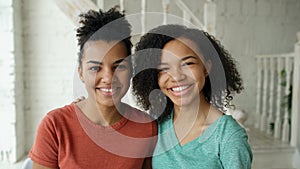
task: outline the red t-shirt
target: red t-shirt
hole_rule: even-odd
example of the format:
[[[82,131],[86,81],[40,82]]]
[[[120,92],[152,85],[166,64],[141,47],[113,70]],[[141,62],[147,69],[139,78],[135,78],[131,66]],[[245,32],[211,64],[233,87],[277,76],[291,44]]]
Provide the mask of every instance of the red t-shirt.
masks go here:
[[[110,169],[123,168],[137,169],[142,167],[145,158],[151,156],[153,152],[157,138],[157,126],[156,122],[152,121],[150,117],[143,112],[133,108],[127,105],[125,109],[124,117],[118,122],[111,126],[106,127],[94,124],[85,116],[75,103],[50,111],[42,120],[38,128],[34,144],[28,156],[35,162],[51,168],[90,169],[103,168]]]

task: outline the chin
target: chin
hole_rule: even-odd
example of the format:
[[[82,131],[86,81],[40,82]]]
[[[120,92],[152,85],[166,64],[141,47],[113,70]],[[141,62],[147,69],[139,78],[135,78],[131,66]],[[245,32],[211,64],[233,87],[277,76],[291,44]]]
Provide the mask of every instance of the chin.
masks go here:
[[[181,107],[189,106],[192,102],[191,100],[183,99],[182,100],[180,99],[176,100],[172,100],[173,103],[178,106]]]
[[[112,101],[105,101],[101,100],[103,101],[97,101],[98,104],[103,106],[110,107],[114,106],[116,104]]]

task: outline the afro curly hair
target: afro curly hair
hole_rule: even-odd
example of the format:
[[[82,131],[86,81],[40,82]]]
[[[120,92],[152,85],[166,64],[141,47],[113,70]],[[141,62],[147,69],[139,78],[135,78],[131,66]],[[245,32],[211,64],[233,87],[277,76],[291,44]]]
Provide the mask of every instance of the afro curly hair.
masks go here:
[[[153,99],[151,99],[151,92],[159,89],[158,80],[158,64],[160,63],[161,51],[168,42],[180,37],[186,38],[192,41],[196,44],[198,49],[204,57],[205,61],[210,60],[212,64],[211,70],[205,80],[205,84],[202,90],[207,101],[217,108],[224,111],[224,107],[234,106],[229,104],[233,98],[232,93],[239,93],[243,89],[242,80],[236,67],[236,63],[228,52],[228,51],[224,49],[223,45],[211,35],[204,31],[186,27],[182,25],[171,25],[164,25],[154,28],[144,35],[136,45],[134,57],[134,76],[132,81],[133,87],[133,94],[136,96],[138,103],[143,109],[148,110],[151,115],[159,120],[165,120],[171,113],[174,106],[172,101],[161,92]]]
[[[78,40],[78,44],[80,48],[79,56],[78,61],[81,67],[81,61],[83,56],[83,52],[84,46],[87,41],[94,41],[101,40],[109,42],[114,41],[122,41],[126,47],[128,52],[128,56],[131,55],[132,42],[131,41],[131,26],[127,20],[126,20],[124,12],[119,11],[117,5],[106,12],[101,10],[97,11],[93,10],[89,10],[88,12],[80,14],[79,16],[80,18],[79,22],[80,26],[77,30],[77,34],[76,35]]]

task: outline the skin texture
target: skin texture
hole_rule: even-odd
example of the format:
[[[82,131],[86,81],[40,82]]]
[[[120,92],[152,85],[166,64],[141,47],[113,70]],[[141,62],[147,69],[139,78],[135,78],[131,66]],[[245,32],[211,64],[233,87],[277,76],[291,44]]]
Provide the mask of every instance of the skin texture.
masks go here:
[[[127,51],[125,45],[121,42],[118,43],[114,41],[110,42],[100,41],[89,41],[84,48],[84,54],[82,60],[82,66],[79,67],[78,70],[81,80],[84,81],[88,94],[88,98],[78,105],[79,105],[90,119],[97,124],[100,124],[106,126],[111,125],[119,120],[122,116],[118,113],[118,109],[121,105],[121,99],[126,93],[129,87],[129,83],[131,72],[131,66],[126,59],[127,55]]]
[[[181,145],[187,144],[192,141],[203,133],[205,129],[219,117],[223,114],[216,109],[215,109],[206,101],[202,90],[205,83],[206,77],[212,65],[210,60],[205,61],[203,56],[201,54],[193,41],[185,38],[178,38],[169,42],[164,46],[161,57],[161,62],[159,65],[158,83],[160,88],[165,95],[171,99],[174,104],[174,119],[173,117],[175,132]]]
[[[194,44],[190,40],[183,38],[184,39],[173,40],[169,42],[164,46],[163,51],[161,58],[161,62],[159,67],[160,71],[159,76],[158,83],[163,93],[171,99],[176,106],[187,106],[193,103],[199,96],[203,97],[202,89],[204,85],[206,76],[208,72],[205,67],[206,64],[209,70],[210,66],[210,62],[208,60],[204,65],[202,61],[203,57],[199,52],[191,50],[185,43]]]
[[[95,96],[95,101],[100,105],[108,106],[110,107],[114,106],[113,99],[118,103],[128,90],[129,85],[130,73],[131,73],[130,64],[125,58],[127,57],[127,51],[123,43],[99,41],[89,41],[84,48],[84,56],[82,60],[82,67],[79,67],[79,72],[81,80],[83,80],[88,91],[89,96]]]

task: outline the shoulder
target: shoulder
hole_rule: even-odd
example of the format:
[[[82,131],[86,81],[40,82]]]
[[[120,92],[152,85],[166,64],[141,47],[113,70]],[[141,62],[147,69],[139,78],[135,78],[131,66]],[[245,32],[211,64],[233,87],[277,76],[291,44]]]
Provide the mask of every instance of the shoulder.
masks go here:
[[[54,117],[58,118],[56,117],[66,116],[70,115],[71,112],[75,112],[75,107],[76,107],[75,103],[71,103],[71,104],[66,105],[62,107],[56,108],[55,108],[51,110],[47,113],[46,117],[51,118],[56,118]]]
[[[244,128],[239,125],[235,119],[230,115],[224,115],[220,117],[219,123],[217,128],[218,132],[218,135],[220,135],[222,140],[220,141],[225,142],[226,142],[226,140],[235,138],[239,139],[243,139],[245,136],[247,139],[247,134]]]
[[[74,109],[75,104],[70,104],[63,107],[53,109],[47,113],[40,123],[37,130],[35,140],[29,156],[30,156],[32,160],[40,164],[53,168],[57,168],[58,161],[57,157],[59,152],[59,144],[62,143],[64,137],[69,134],[69,130],[65,130],[69,125],[65,123],[74,124],[72,120],[67,119],[72,119],[75,113],[71,113]]]
[[[221,138],[220,143],[220,152],[221,150],[220,157],[222,162],[224,166],[224,168],[251,168],[252,158],[252,151],[249,143],[247,134],[244,128],[243,128],[232,118],[233,117],[228,115],[224,115],[223,124],[222,122],[224,128],[223,133],[218,133],[222,135],[220,138]]]
[[[221,118],[220,121],[220,127],[221,127],[226,131],[228,130],[233,131],[237,131],[243,129],[231,115],[224,115],[219,118]]]
[[[70,121],[72,121],[73,118],[74,120],[76,116],[74,112],[75,112],[75,106],[77,106],[73,103],[70,104],[62,107],[61,107],[53,109],[47,113],[45,117],[42,120],[40,124],[41,125],[52,125],[56,126],[58,122],[59,123],[64,123]]]
[[[220,141],[221,148],[222,150],[227,149],[244,149],[244,148],[250,151],[250,146],[248,142],[248,136],[246,130],[237,123],[235,119],[233,119],[233,117],[229,115],[223,115],[221,121],[220,119],[220,124],[218,128],[218,133]]]
[[[76,105],[74,104],[76,103],[72,103],[67,105],[66,105],[62,107],[55,108],[49,111],[47,114],[48,115],[52,116],[57,114],[61,114],[61,113],[74,111]]]

